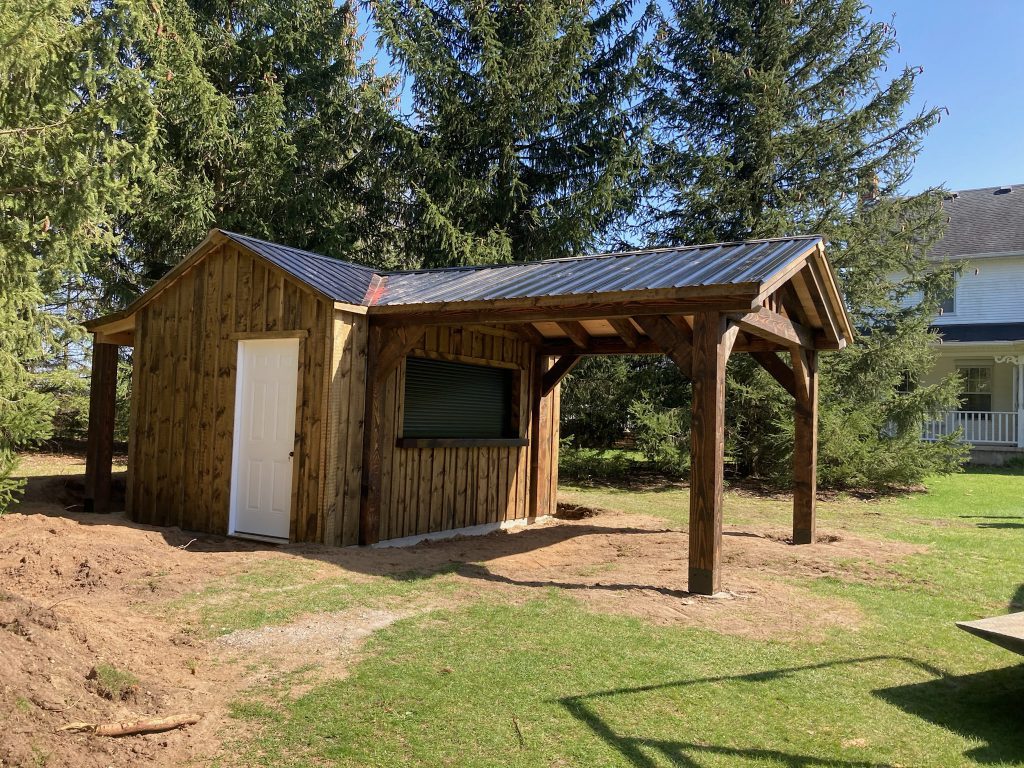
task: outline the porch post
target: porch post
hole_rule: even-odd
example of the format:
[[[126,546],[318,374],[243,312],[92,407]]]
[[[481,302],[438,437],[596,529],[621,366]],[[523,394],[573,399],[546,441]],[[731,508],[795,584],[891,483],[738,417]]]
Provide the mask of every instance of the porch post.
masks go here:
[[[88,512],[104,513],[109,511],[110,504],[113,443],[115,417],[118,345],[96,342],[94,337],[92,361],[88,432],[87,438],[84,510]]]
[[[794,406],[793,499],[793,544],[811,544],[815,542],[816,520],[816,475],[817,441],[818,379],[816,352],[812,350],[795,349],[791,352],[796,382]]]
[[[1024,355],[1017,357],[1016,378],[1017,392],[1016,390],[1017,412],[1017,447],[1024,448]]]
[[[719,313],[701,312],[694,315],[693,331],[692,376],[691,468],[690,495],[688,590],[698,594],[711,595],[721,590],[721,559],[725,387],[726,365],[737,329],[728,329],[725,317]]]

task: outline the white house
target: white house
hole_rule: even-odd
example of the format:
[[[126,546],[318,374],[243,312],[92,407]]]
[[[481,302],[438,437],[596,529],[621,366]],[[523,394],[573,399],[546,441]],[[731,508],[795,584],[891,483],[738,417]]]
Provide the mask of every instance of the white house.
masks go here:
[[[1011,455],[1024,453],[1024,184],[953,192],[943,202],[949,218],[947,233],[928,255],[931,260],[964,262],[953,293],[944,304],[933,325],[941,335],[939,360],[932,376],[938,378],[958,370],[965,384],[960,410],[940,414],[936,420],[925,425],[924,436],[927,440],[962,429],[964,440],[971,444],[973,463],[1002,465]]]

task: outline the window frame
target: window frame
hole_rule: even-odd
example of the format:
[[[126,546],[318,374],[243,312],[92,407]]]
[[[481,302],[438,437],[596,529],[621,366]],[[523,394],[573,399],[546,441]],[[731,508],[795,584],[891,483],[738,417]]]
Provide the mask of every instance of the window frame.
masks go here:
[[[479,447],[513,447],[530,445],[525,431],[528,419],[524,418],[523,410],[527,397],[523,390],[526,380],[526,372],[520,365],[509,362],[420,350],[412,350],[408,354],[403,362],[403,373],[408,370],[408,361],[414,359],[504,371],[510,376],[507,430],[507,435],[499,437],[450,437],[406,436],[405,431],[406,387],[404,374],[402,387],[397,394],[401,399],[400,420],[398,418],[396,446],[400,448]]]
[[[966,361],[956,363],[956,371],[963,383],[959,412],[966,412],[990,413],[993,411],[994,365],[988,362],[970,362]],[[969,403],[969,398],[988,398],[988,408],[964,407]],[[973,377],[971,371],[976,372],[985,371],[986,382],[979,381],[982,377]],[[987,384],[987,391],[983,388]]]

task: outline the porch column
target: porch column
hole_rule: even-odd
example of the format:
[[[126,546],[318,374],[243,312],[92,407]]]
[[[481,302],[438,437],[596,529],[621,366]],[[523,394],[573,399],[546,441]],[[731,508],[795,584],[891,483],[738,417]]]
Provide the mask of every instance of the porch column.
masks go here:
[[[104,513],[109,511],[110,505],[113,444],[115,416],[118,348],[116,344],[98,343],[94,340],[93,347],[86,463],[84,510],[88,512]]]
[[[1017,427],[1017,447],[1024,448],[1024,355],[1017,356],[1016,379]]]
[[[725,389],[726,365],[736,333],[735,327],[729,330],[725,317],[718,313],[701,312],[694,315],[692,363],[693,396],[692,401],[688,590],[698,594],[711,595],[721,590],[721,559]]]
[[[794,491],[793,504],[793,544],[811,544],[815,542],[816,516],[816,476],[817,442],[818,378],[816,352],[810,350],[795,349],[791,352],[795,377],[794,423],[793,482]]]

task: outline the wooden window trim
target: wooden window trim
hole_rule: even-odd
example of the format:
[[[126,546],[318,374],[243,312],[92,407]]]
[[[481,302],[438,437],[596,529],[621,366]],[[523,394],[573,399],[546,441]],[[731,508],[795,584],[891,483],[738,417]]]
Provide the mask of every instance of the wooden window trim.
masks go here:
[[[520,447],[529,445],[529,440],[525,438],[413,438],[399,437],[396,441],[396,447],[409,449],[426,448],[452,448],[467,447],[471,448],[488,447]]]
[[[299,330],[279,330],[259,331],[237,332],[230,334],[230,338],[234,340],[260,340],[289,339],[293,338],[304,339],[308,338],[309,332],[303,328]]]

